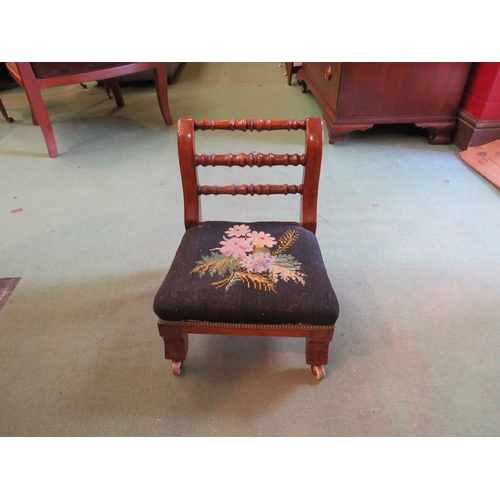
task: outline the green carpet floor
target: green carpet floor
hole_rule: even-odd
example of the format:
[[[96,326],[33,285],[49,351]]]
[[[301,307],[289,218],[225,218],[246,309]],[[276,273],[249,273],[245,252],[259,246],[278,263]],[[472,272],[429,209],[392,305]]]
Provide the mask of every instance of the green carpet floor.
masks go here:
[[[26,98],[18,87],[0,93],[14,124],[0,123],[0,277],[22,278],[0,312],[0,436],[498,436],[500,432],[500,191],[462,162],[454,145],[430,145],[423,131],[414,127],[378,127],[349,135],[345,144],[329,145],[325,137],[317,234],[328,271],[341,308],[324,380],[318,383],[305,364],[303,340],[193,336],[185,371],[179,378],[170,374],[152,307],[153,297],[167,271],[183,232],[183,206],[177,159],[175,126],[167,127],[162,121],[153,86],[123,86],[125,107],[118,109],[101,88],[90,84],[86,90],[77,85],[43,91],[61,156],[49,159],[40,129],[32,125]],[[321,107],[310,93],[302,94],[296,83],[289,87],[278,63],[187,63],[169,87],[169,102],[174,121],[183,116],[210,119],[253,117],[302,118],[322,115]],[[295,199],[216,198],[207,200],[205,218],[291,218],[299,206]],[[216,135],[215,152],[225,152],[233,141],[236,151],[303,149],[303,135],[283,134],[273,147],[267,134]],[[211,136],[201,133],[196,143],[206,149]]]

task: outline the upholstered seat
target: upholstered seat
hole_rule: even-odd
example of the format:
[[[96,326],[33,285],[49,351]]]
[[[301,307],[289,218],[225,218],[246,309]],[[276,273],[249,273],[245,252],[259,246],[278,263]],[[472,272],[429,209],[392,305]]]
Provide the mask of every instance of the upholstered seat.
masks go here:
[[[338,315],[338,303],[326,272],[318,243],[315,234],[296,223],[276,222],[240,223],[221,221],[210,221],[186,230],[168,274],[155,297],[154,310],[159,318],[169,321],[186,321],[190,320],[215,322],[276,324],[301,323],[316,325],[330,325],[336,322]],[[263,241],[268,240],[269,246],[258,247],[251,238],[254,233]],[[228,234],[235,226],[242,229],[243,235],[235,238]],[[232,246],[231,240],[240,240]]]
[[[172,360],[172,372],[180,375],[188,350],[188,334],[205,334],[301,337],[306,338],[306,362],[319,380],[325,376],[323,365],[328,363],[328,349],[339,313],[339,306],[328,276],[316,236],[318,187],[323,143],[322,119],[311,118],[304,120],[227,120],[215,121],[180,119],[178,125],[178,147],[184,199],[184,222],[186,230],[169,270],[154,299],[153,309],[158,317],[159,332],[164,341],[166,359]],[[201,195],[247,195],[298,194],[302,196],[300,222],[244,221],[201,221]],[[304,130],[306,137],[305,154],[242,153],[221,155],[213,154],[196,154],[194,143],[195,130],[217,130],[234,131]],[[244,166],[304,166],[303,184],[260,185],[198,185],[197,166]]]

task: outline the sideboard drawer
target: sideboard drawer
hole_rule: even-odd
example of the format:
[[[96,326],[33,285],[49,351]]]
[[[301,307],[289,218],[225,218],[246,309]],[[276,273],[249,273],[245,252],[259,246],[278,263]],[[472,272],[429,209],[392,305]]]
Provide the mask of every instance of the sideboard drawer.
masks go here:
[[[314,80],[317,85],[317,88],[324,94],[323,97],[335,111],[337,109],[342,69],[342,63],[336,62],[331,62],[327,63],[323,62],[307,63],[306,62],[301,65]]]

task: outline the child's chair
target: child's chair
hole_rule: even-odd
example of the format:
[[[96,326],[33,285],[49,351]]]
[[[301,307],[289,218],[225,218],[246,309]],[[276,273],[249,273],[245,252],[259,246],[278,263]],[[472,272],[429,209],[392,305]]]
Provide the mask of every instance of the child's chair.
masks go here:
[[[328,361],[328,350],[339,311],[338,303],[326,271],[316,236],[318,187],[323,145],[323,122],[318,117],[301,120],[230,120],[212,121],[181,118],[178,123],[178,150],[184,197],[185,233],[167,275],[154,300],[154,311],[159,318],[158,328],[165,345],[165,358],[172,360],[171,373],[180,374],[188,352],[188,334],[207,334],[298,337],[306,338],[306,360],[318,380],[325,376],[324,366]],[[300,222],[201,221],[200,196],[212,194],[250,195],[297,194],[302,196]],[[306,141],[305,154],[195,154],[195,130],[212,130],[246,131],[305,130]],[[305,166],[301,185],[248,184],[220,186],[198,184],[197,166],[241,166]]]

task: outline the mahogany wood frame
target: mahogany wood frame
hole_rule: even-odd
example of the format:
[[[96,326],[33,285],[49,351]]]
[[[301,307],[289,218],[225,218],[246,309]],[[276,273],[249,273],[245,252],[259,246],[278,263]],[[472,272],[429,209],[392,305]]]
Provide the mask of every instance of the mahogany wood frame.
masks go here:
[[[168,103],[168,91],[167,72],[165,63],[152,63],[146,62],[122,64],[109,68],[59,76],[43,78],[36,78],[30,62],[7,62],[7,67],[12,77],[25,91],[30,107],[34,125],[40,125],[50,157],[58,157],[58,152],[54,135],[50,120],[42,95],[41,90],[54,87],[82,83],[95,80],[103,80],[112,91],[118,106],[122,107],[124,102],[120,87],[116,78],[123,75],[130,74],[152,69],[153,71],[158,101],[163,119],[168,126],[173,124]]]
[[[323,143],[323,121],[319,118],[310,118],[303,120],[228,120],[212,121],[181,118],[178,123],[178,150],[184,197],[184,217],[186,230],[197,225],[202,221],[200,196],[207,194],[252,194],[286,194],[292,192],[301,194],[300,224],[315,234],[317,223],[317,202]],[[172,361],[172,372],[178,374],[187,355],[189,343],[188,334],[213,334],[255,336],[301,337],[306,339],[306,364],[310,365],[314,375],[319,379],[324,377],[323,365],[327,365],[329,344],[333,337],[335,325],[283,324],[254,324],[214,323],[202,321],[167,321],[159,319],[158,324],[159,334],[163,338],[165,350],[165,358]],[[217,130],[215,129],[235,131],[305,130],[305,155],[244,154],[210,155],[197,155],[195,149],[195,130]],[[304,165],[302,184],[291,189],[286,185],[199,186],[196,166],[217,165],[233,166],[295,165]],[[174,369],[175,362],[178,368]]]
[[[303,183],[296,187],[296,192],[302,195],[301,202],[300,224],[315,234],[317,223],[317,201],[323,142],[323,124],[321,118],[311,118],[304,120],[229,120],[211,121],[180,118],[178,125],[178,150],[183,189],[185,228],[189,228],[199,224],[202,220],[200,196],[204,194],[286,194],[295,189],[287,190],[289,186],[284,185],[264,187],[263,185],[255,186],[199,186],[196,166],[203,165],[247,166],[304,165]],[[264,155],[260,153],[248,155],[241,154],[213,155],[197,155],[195,151],[195,130],[214,130],[254,130],[258,131],[269,130],[304,130],[306,134],[305,155]]]

